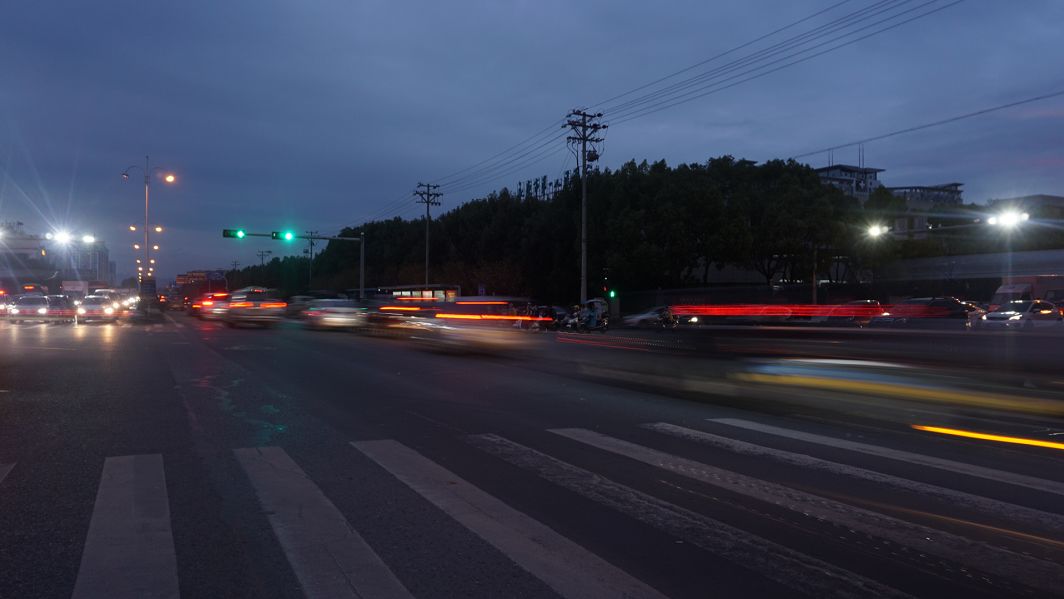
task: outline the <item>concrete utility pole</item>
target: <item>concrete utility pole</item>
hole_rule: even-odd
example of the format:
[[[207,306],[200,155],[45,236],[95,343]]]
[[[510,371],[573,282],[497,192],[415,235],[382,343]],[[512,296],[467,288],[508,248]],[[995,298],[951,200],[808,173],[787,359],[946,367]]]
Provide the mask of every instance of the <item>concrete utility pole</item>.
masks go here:
[[[580,298],[581,306],[587,301],[587,291],[588,287],[587,274],[587,182],[588,162],[596,161],[599,156],[597,151],[592,147],[589,153],[588,144],[603,142],[603,138],[597,137],[596,133],[609,127],[596,121],[602,117],[602,113],[591,114],[575,108],[567,116],[567,122],[562,128],[569,128],[573,131],[573,135],[567,137],[567,141],[572,144],[579,142],[580,146],[581,211],[581,265]]]
[[[234,260],[234,261],[231,262],[231,266],[232,270],[236,270],[239,266],[240,265],[239,261]]]
[[[424,204],[426,209],[425,226],[425,286],[429,285],[429,262],[430,254],[429,243],[430,235],[429,230],[431,218],[430,211],[430,206],[438,206],[442,204],[437,200],[442,194],[436,191],[440,185],[420,183],[417,184],[418,190],[413,193],[420,198],[415,202]]]
[[[260,266],[264,266],[265,262],[265,257],[272,254],[272,251],[268,250],[261,250],[256,252],[260,260]]]

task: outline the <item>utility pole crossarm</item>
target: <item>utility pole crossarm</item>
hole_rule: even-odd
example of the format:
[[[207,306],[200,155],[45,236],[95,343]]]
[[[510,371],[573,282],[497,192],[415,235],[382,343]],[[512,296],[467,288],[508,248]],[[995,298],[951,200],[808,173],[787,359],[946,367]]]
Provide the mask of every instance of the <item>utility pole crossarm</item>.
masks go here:
[[[414,195],[419,198],[416,202],[425,205],[426,213],[425,224],[426,222],[425,237],[425,285],[429,285],[430,243],[429,245],[431,215],[430,210],[431,206],[438,206],[442,204],[436,199],[442,196],[442,192],[436,191],[441,187],[437,184],[427,184],[419,182]]]
[[[581,264],[580,301],[583,305],[587,300],[587,182],[588,162],[598,160],[599,154],[593,147],[589,153],[588,144],[602,143],[603,139],[595,134],[609,127],[597,121],[604,115],[600,113],[591,114],[575,108],[567,116],[566,124],[562,127],[572,129],[573,135],[566,137],[569,143],[579,143],[580,147],[581,214]]]

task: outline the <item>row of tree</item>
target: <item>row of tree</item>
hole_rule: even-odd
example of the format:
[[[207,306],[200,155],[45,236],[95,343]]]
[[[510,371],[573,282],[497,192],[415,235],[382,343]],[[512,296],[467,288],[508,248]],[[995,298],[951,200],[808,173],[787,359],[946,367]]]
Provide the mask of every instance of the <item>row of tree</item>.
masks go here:
[[[822,278],[852,282],[898,257],[1001,249],[1006,240],[963,231],[978,209],[970,206],[952,207],[935,213],[930,223],[944,232],[923,240],[898,242],[890,237],[870,238],[867,227],[875,223],[889,224],[905,212],[904,203],[885,190],[877,190],[864,205],[823,182],[809,166],[792,161],[755,162],[724,156],[699,164],[627,163],[615,170],[596,170],[588,174],[588,273],[592,294],[605,285],[622,291],[709,285],[717,269],[730,268],[758,272],[765,283],[811,281],[814,271]],[[520,295],[553,302],[570,302],[579,295],[580,215],[580,177],[574,173],[553,184],[522,185],[519,194],[506,188],[450,209],[431,222],[431,281],[458,284],[468,294],[483,286],[488,293]],[[340,235],[366,234],[367,284],[379,286],[420,283],[424,275],[424,221],[395,218],[343,229]],[[265,284],[293,292],[304,289],[350,289],[358,286],[359,243],[331,242],[313,261],[313,282],[307,282],[307,257],[287,257],[229,273],[230,285]]]

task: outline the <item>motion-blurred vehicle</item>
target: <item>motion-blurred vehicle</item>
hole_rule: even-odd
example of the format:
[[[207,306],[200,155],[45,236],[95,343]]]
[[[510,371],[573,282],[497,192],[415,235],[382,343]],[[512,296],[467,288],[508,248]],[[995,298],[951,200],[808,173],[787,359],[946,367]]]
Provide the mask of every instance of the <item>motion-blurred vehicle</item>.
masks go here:
[[[314,296],[306,295],[295,295],[288,298],[285,315],[290,318],[302,318],[305,312],[316,299]]]
[[[227,313],[230,305],[230,294],[227,292],[215,292],[205,294],[200,300],[198,309],[195,314],[205,320],[222,320]]]
[[[74,322],[76,319],[76,308],[72,299],[64,295],[50,295],[46,297],[48,304],[48,320],[51,322]]]
[[[908,299],[891,306],[879,316],[872,317],[868,327],[880,328],[941,329],[970,330],[972,325],[969,316],[970,309],[976,306],[967,305],[952,297],[922,297]]]
[[[19,296],[10,307],[8,311],[8,317],[10,321],[17,324],[26,321],[32,321],[43,322],[48,320],[48,313],[49,303],[47,298],[43,295],[32,294]]]
[[[853,300],[832,309],[825,321],[826,326],[854,327],[863,327],[868,326],[873,317],[882,315],[884,311],[879,300]]]
[[[419,344],[437,350],[478,353],[496,353],[516,350],[529,347],[532,337],[513,325],[522,322],[535,322],[537,316],[526,314],[517,314],[514,303],[504,298],[459,298],[452,304],[445,304],[431,317],[412,317],[407,324],[410,339]]]
[[[261,287],[246,287],[233,292],[229,299],[228,308],[222,319],[227,325],[233,327],[245,324],[254,324],[269,328],[275,326],[283,319],[287,303],[277,299],[275,291]]]
[[[1024,300],[1014,300],[1001,305],[996,309],[981,316],[979,328],[988,330],[999,329],[1020,329],[1027,330],[1047,328],[1064,329],[1064,318],[1057,307],[1050,302],[1039,300],[1028,301]]]
[[[1030,301],[1040,299],[1060,304],[1064,302],[1064,276],[1058,275],[1014,276],[1004,278],[1001,285],[995,292],[991,299],[989,307],[992,312],[1014,300],[1025,300]]]
[[[96,295],[89,295],[82,299],[80,305],[76,308],[77,320],[81,322],[91,322],[96,321],[117,322],[119,315],[119,311],[115,309],[113,300],[109,297]]]
[[[318,299],[310,301],[300,317],[304,319],[305,328],[320,330],[331,329],[360,329],[366,327],[368,322],[367,309],[354,300],[338,299]]]
[[[633,314],[623,317],[622,321],[626,326],[635,327],[659,327],[663,316],[668,310],[668,306],[657,306],[641,313]]]

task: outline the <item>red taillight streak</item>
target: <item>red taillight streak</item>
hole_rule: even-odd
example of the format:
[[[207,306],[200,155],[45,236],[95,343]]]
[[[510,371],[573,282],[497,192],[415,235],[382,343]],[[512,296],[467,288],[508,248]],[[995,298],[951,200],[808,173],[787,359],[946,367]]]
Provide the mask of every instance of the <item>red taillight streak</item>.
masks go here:
[[[230,304],[230,308],[243,308],[250,307],[253,305],[249,302],[231,302]]]
[[[419,307],[405,306],[383,306],[378,310],[385,311],[418,311],[423,309]]]
[[[287,303],[283,302],[266,302],[261,304],[261,308],[283,308],[287,307]]]
[[[458,305],[507,305],[510,303],[505,301],[456,301],[455,303]]]
[[[479,320],[499,320],[522,321],[554,321],[549,317],[539,317],[515,315],[472,314],[438,313],[435,317],[446,319]]]
[[[202,306],[210,306],[214,304],[214,302],[209,300],[207,300],[202,302]]]

